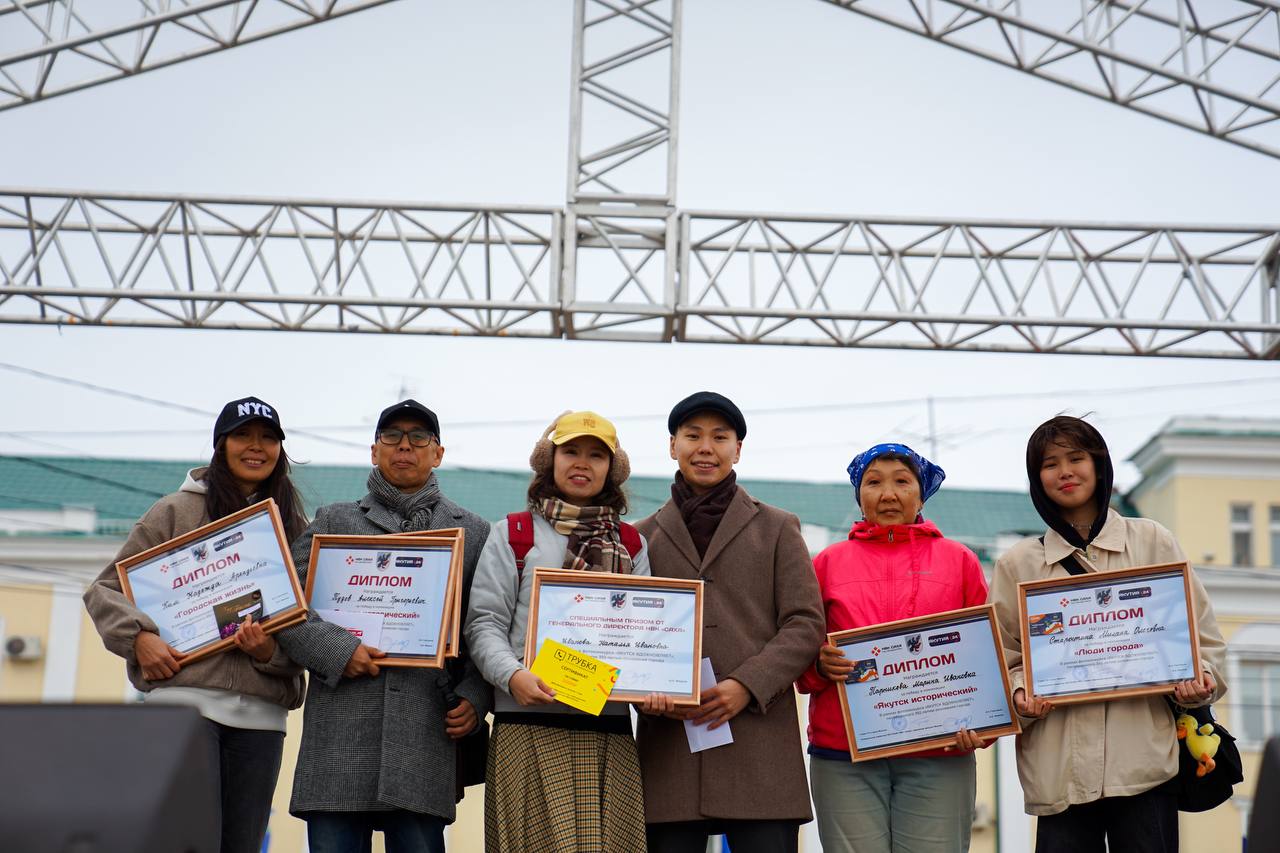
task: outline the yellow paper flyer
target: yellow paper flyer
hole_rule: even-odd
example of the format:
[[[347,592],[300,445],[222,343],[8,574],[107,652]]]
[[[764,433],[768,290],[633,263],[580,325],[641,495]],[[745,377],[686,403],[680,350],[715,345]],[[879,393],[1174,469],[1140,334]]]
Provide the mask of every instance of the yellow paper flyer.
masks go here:
[[[577,651],[552,639],[545,639],[529,670],[556,691],[556,700],[592,715],[599,715],[618,678],[619,668]]]

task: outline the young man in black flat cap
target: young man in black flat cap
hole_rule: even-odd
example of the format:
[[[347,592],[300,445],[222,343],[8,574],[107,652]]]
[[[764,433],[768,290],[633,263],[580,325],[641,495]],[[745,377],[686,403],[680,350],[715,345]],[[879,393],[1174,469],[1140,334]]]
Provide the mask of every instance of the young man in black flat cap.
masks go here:
[[[811,663],[824,639],[825,619],[815,574],[796,516],[756,500],[737,484],[734,470],[746,435],[746,422],[739,408],[725,396],[704,390],[676,403],[668,420],[671,458],[678,463],[670,501],[636,526],[648,539],[652,575],[704,580],[703,654],[711,660],[716,682],[704,685],[699,706],[686,712],[648,706],[640,718],[637,741],[643,777],[649,850],[670,853],[704,851],[709,834],[726,834],[735,853],[787,853],[798,848],[798,824],[812,820],[793,682]],[[686,718],[696,725],[731,726],[733,743],[691,754],[683,724]]]

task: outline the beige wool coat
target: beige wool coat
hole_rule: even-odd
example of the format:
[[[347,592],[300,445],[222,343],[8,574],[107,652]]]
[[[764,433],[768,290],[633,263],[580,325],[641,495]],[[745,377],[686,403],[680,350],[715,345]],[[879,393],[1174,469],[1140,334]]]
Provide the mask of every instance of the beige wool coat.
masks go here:
[[[637,740],[644,785],[646,822],[657,823],[713,819],[790,820],[801,822],[812,819],[793,682],[812,663],[824,639],[825,622],[817,579],[795,515],[758,501],[739,487],[701,560],[677,507],[670,501],[636,525],[648,540],[651,570],[654,576],[704,580],[703,657],[710,657],[718,681],[731,677],[746,686],[751,697],[746,708],[730,722],[734,743],[695,754],[690,753],[682,721],[640,715]]]

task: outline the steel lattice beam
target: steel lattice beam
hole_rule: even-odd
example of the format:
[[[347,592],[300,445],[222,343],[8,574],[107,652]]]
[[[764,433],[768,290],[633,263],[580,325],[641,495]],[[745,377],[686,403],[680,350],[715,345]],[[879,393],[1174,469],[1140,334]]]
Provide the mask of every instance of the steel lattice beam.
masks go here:
[[[896,218],[846,218],[687,212],[682,217],[678,338],[690,341],[1156,356],[1161,355],[1260,359],[1277,357],[1280,259],[1280,227],[940,220]]]
[[[0,111],[130,76],[326,21],[387,3],[393,0],[96,0],[77,3],[73,0],[0,0]]]
[[[823,0],[827,2],[1059,84],[1274,157],[1280,157],[1280,4],[1272,0],[931,0]]]
[[[609,201],[657,205],[672,205],[675,193],[681,15],[681,0],[575,0],[568,197],[569,203]]]
[[[570,336],[671,340],[672,313],[664,307],[675,303],[677,217],[675,203],[682,0],[575,0],[566,230],[565,319]]]
[[[560,210],[531,207],[456,208],[356,202],[170,197],[143,195],[90,196],[0,191],[0,322],[199,328],[555,336],[560,334],[560,285],[563,214]]]
[[[691,212],[679,214],[679,241],[643,214],[522,207],[454,208],[361,202],[68,194],[0,189],[0,323],[19,323],[557,337],[607,340],[680,341],[1267,359],[1280,356],[1280,227],[977,221]],[[578,265],[599,255],[622,264],[628,274],[593,294],[577,293],[562,247],[572,245],[570,221],[584,214],[593,220],[590,235],[577,237]],[[662,291],[642,284],[648,266],[672,261],[677,288]]]

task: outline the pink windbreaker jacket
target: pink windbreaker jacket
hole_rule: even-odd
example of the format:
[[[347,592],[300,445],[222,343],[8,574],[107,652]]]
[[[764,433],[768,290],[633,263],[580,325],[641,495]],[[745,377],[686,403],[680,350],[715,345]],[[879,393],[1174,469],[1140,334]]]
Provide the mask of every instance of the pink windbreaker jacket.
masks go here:
[[[877,526],[862,520],[852,528],[848,540],[828,546],[813,561],[823,599],[828,633],[983,604],[987,601],[988,587],[977,556],[961,543],[946,539],[933,523],[926,520],[916,524]],[[811,745],[825,749],[849,751],[836,684],[820,676],[812,664],[796,683],[800,692],[810,694],[808,735]],[[919,753],[914,757],[965,754],[939,750]]]

